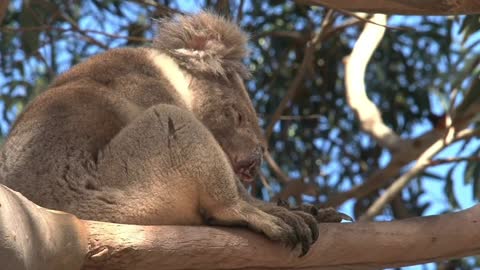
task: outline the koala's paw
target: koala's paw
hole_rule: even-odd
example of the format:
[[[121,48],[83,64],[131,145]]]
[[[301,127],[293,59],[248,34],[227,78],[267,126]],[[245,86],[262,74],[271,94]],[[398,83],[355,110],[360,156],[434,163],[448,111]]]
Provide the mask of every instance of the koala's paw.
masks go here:
[[[309,204],[303,204],[299,206],[292,207],[286,202],[280,199],[277,204],[282,207],[292,210],[305,212],[310,214],[315,218],[318,223],[338,223],[344,220],[351,221],[355,221],[351,217],[343,213],[337,211],[331,207],[325,208],[321,208],[317,206]]]
[[[262,207],[263,211],[278,218],[280,220],[291,229],[284,232],[284,235],[279,237],[281,239],[273,239],[269,237],[273,240],[279,240],[286,244],[289,247],[293,249],[299,244],[301,248],[300,257],[304,256],[309,251],[310,247],[318,238],[319,234],[316,219],[311,215],[302,211],[292,211],[285,208],[273,205]],[[269,236],[266,231],[267,236]]]

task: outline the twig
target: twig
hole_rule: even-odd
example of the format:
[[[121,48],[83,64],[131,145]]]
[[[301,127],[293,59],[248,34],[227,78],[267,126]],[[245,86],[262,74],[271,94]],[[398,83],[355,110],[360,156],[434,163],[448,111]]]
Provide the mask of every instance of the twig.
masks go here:
[[[66,28],[56,27],[49,25],[41,25],[43,26],[21,27],[20,28],[4,27],[0,28],[0,32],[16,32],[39,31],[49,31],[53,30],[63,32],[71,32],[78,33],[77,29],[71,28]],[[124,36],[122,36],[118,35],[90,29],[83,29],[85,30],[80,30],[85,33],[89,33],[98,34],[113,38],[120,39],[124,39],[134,41],[147,42],[151,40],[142,37]]]
[[[338,205],[353,197],[358,198],[366,196],[372,192],[381,188],[389,183],[391,178],[398,174],[401,168],[414,160],[440,139],[447,140],[449,136],[453,136],[454,141],[465,140],[475,136],[480,136],[480,130],[467,128],[472,120],[473,120],[480,110],[480,103],[477,98],[480,87],[480,78],[474,77],[472,84],[462,101],[452,113],[454,115],[451,121],[451,127],[447,130],[434,128],[428,132],[416,138],[405,140],[397,151],[392,153],[392,158],[389,164],[385,168],[375,172],[362,184],[346,192],[335,195],[326,204],[332,206]],[[448,130],[449,135],[446,135]]]
[[[283,37],[290,38],[298,40],[305,40],[307,39],[305,35],[301,33],[294,31],[286,31],[278,30],[275,30],[271,31],[267,31],[261,32],[257,34],[255,34],[250,38],[253,40],[259,39],[263,37],[270,36]]]
[[[324,35],[333,22],[333,11],[329,10],[325,16],[321,28],[313,37],[307,44],[305,50],[303,59],[298,71],[294,79],[287,92],[275,111],[267,127],[265,132],[266,140],[268,141],[272,134],[274,126],[291,100],[295,95],[303,81],[306,74],[309,66],[314,57],[315,46],[322,40]]]
[[[243,19],[243,12],[244,2],[245,2],[244,0],[240,0],[236,17],[236,20],[237,24],[240,24],[242,19]]]
[[[373,20],[368,18],[369,17],[362,15],[365,14],[369,14],[367,13],[360,13],[350,12],[346,10],[333,8],[335,10],[340,13],[342,13],[353,17],[358,19],[359,20],[364,22],[367,23],[379,26],[380,27],[391,30],[411,30],[411,28],[401,27],[388,26],[386,23],[379,23]]]
[[[266,31],[253,35],[250,39],[257,39],[268,36],[272,36],[289,38],[294,39],[300,41],[305,41],[309,39],[305,34],[296,31],[276,30]],[[363,21],[356,18],[350,18],[352,19],[345,20],[342,24],[335,26],[330,29],[328,29],[324,35],[323,39],[328,39],[334,34],[340,32],[349,27],[362,23]]]
[[[319,114],[312,114],[310,115],[284,115],[280,116],[279,120],[317,120],[323,117],[325,117],[325,115]]]
[[[8,10],[9,4],[10,4],[10,0],[3,0],[1,1],[0,2],[0,25],[2,25],[3,20]]]
[[[280,199],[287,201],[291,197],[293,197],[296,205],[302,204],[302,195],[308,195],[314,197],[318,200],[318,197],[320,193],[320,187],[315,183],[306,183],[300,179],[299,179],[288,182],[279,193],[272,197],[271,201],[276,202]]]
[[[420,155],[415,165],[407,172],[394,181],[392,185],[371,205],[364,215],[359,218],[360,221],[370,220],[376,215],[380,213],[387,204],[410,182],[412,178],[423,171],[432,164],[431,160],[435,155],[453,142],[456,141],[454,136],[447,136],[445,139],[441,138],[438,140]],[[465,134],[470,132],[462,132],[458,134],[461,136],[467,135]]]
[[[471,156],[469,157],[454,157],[439,159],[431,160],[429,164],[429,166],[436,166],[445,164],[449,163],[468,162],[476,162],[480,161],[480,156]]]
[[[73,28],[75,32],[79,33],[82,36],[89,42],[96,45],[105,50],[107,50],[109,47],[101,42],[88,35],[88,33],[81,29],[77,23],[68,16],[62,13],[61,12],[60,16],[67,21],[68,21]]]
[[[128,1],[136,4],[140,4],[142,5],[155,7],[156,11],[160,11],[156,14],[155,13],[152,15],[159,15],[160,17],[171,16],[175,14],[185,15],[186,13],[181,11],[177,9],[172,8],[167,5],[162,4],[158,3],[153,0],[126,0]]]
[[[401,169],[415,159],[424,152],[439,139],[443,139],[445,133],[436,129],[432,129],[431,131],[424,134],[417,138],[407,140],[402,148],[392,156],[390,163],[384,168],[376,171],[365,180],[365,182],[347,191],[331,196],[325,205],[326,206],[330,206],[335,207],[340,205],[351,198],[362,198],[383,187],[390,183],[391,179],[396,176]],[[455,135],[455,141],[467,140],[472,137],[480,136],[480,130],[465,128]],[[457,128],[465,127],[464,123],[459,124],[455,122],[455,127]]]
[[[264,158],[272,170],[276,175],[280,183],[285,184],[289,182],[290,182],[290,178],[285,174],[276,162],[272,157],[270,153],[271,152],[266,151],[264,155]]]
[[[266,189],[268,193],[270,198],[271,198],[273,194],[273,190],[270,184],[269,183],[269,182],[265,176],[261,171],[259,175],[259,176],[263,185]]]

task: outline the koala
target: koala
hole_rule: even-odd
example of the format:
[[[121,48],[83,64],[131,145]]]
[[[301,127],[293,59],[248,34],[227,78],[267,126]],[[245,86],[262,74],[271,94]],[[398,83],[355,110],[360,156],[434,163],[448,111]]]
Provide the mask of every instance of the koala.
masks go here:
[[[249,195],[242,183],[252,181],[259,168],[266,145],[256,114],[243,82],[250,75],[241,60],[246,54],[247,36],[238,26],[214,14],[203,12],[196,15],[184,15],[165,20],[160,24],[157,37],[150,47],[113,49],[84,61],[58,77],[45,92],[34,99],[18,117],[0,152],[0,181],[21,193],[40,206],[65,211],[84,219],[130,224],[153,225],[205,225],[244,226],[291,247],[300,246],[302,256],[318,237],[317,221],[312,210],[293,209],[255,199]]]

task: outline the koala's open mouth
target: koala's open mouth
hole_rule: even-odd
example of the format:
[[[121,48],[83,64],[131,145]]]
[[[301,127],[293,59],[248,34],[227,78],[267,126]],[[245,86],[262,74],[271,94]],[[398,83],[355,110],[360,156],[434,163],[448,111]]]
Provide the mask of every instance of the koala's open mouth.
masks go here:
[[[247,160],[243,160],[239,162],[234,166],[234,170],[235,172],[240,178],[243,182],[249,183],[253,182],[256,175],[261,162],[261,159],[257,158]]]
[[[243,182],[247,182],[250,183],[254,181],[254,176],[256,173],[254,174],[249,171],[245,171],[241,170],[242,171],[237,172],[237,174]]]

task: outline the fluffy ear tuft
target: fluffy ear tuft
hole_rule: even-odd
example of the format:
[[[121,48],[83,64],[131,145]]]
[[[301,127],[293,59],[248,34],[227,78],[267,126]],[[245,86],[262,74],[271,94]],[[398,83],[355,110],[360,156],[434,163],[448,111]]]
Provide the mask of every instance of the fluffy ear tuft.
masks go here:
[[[237,73],[243,77],[248,77],[249,74],[241,59],[246,56],[247,52],[246,46],[248,38],[246,34],[236,24],[210,12],[202,12],[196,15],[182,15],[167,19],[160,22],[158,33],[154,42],[154,47],[168,54],[177,60],[180,65],[191,71],[223,76],[233,73]]]

